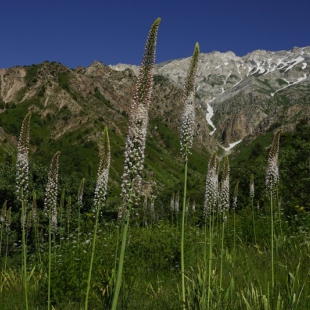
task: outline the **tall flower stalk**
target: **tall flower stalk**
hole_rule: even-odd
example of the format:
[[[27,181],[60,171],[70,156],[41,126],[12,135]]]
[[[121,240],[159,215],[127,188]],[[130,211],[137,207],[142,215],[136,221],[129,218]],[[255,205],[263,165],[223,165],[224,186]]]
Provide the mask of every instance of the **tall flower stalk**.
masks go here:
[[[273,202],[273,198],[275,197],[279,180],[278,156],[279,152],[279,145],[281,130],[278,130],[275,135],[271,145],[268,157],[268,162],[266,172],[266,186],[267,194],[270,199],[270,215],[271,237],[271,281],[272,289],[274,289],[274,273],[275,275],[274,266],[274,217]]]
[[[124,170],[122,178],[122,192],[123,202],[119,209],[118,216],[119,222],[123,224],[123,232],[116,282],[112,306],[112,310],[116,310],[121,285],[124,257],[131,210],[135,196],[136,196],[141,185],[142,175],[148,119],[148,112],[151,98],[153,83],[153,71],[155,59],[157,35],[159,24],[161,20],[159,17],[151,26],[145,48],[144,56],[142,62],[130,111],[128,132],[125,149],[125,155]]]
[[[1,209],[0,218],[0,256],[1,258],[2,250],[2,242],[5,230],[6,217],[7,211],[7,200],[6,200],[3,205]]]
[[[199,45],[200,44],[196,43],[193,54],[187,74],[185,81],[182,100],[182,104],[184,105],[184,109],[181,121],[181,152],[184,159],[184,181],[183,200],[182,213],[181,236],[181,269],[182,291],[182,301],[183,307],[184,309],[186,304],[185,287],[185,281],[184,250],[185,217],[186,209],[187,180],[188,160],[188,156],[193,143],[195,116],[194,98],[195,92],[195,78],[198,65],[199,53]]]
[[[6,272],[7,261],[8,253],[9,236],[11,223],[11,206],[7,211],[6,215],[6,219],[5,223],[6,227],[6,248],[5,259],[4,268],[4,272]]]
[[[228,156],[226,156],[224,160],[224,165],[221,182],[220,193],[220,211],[222,214],[222,220],[221,241],[221,257],[220,278],[220,292],[222,289],[222,280],[223,269],[224,247],[224,241],[225,225],[227,217],[227,214],[229,210],[229,186],[230,178],[229,180],[230,170]]]
[[[26,232],[27,204],[27,195],[29,179],[29,161],[28,157],[29,147],[30,125],[31,113],[29,112],[25,117],[22,123],[17,149],[18,149],[16,164],[16,190],[17,198],[21,203],[22,207],[21,214],[22,238],[22,259],[24,288],[25,302],[25,306],[26,310],[28,310],[28,303],[27,280],[27,255]]]
[[[81,209],[83,206],[83,198],[85,182],[85,178],[82,178],[82,179],[79,186],[78,195],[77,208],[78,206],[78,226],[77,230],[78,238],[78,246],[80,243],[79,244],[80,237],[80,227],[81,213]],[[107,131],[107,129],[104,129],[104,134],[105,136],[105,131]],[[108,133],[107,134],[108,136]]]
[[[103,205],[106,198],[107,191],[107,187],[109,175],[110,163],[111,159],[110,152],[110,144],[109,140],[108,129],[106,125],[103,133],[103,144],[99,166],[97,175],[97,179],[94,197],[94,207],[93,212],[95,215],[95,223],[93,240],[92,245],[91,257],[88,276],[86,295],[85,304],[85,310],[89,309],[88,308],[88,303],[90,288],[93,264],[95,251],[96,241],[98,228],[99,216]],[[79,200],[81,200],[82,190],[82,185],[84,189],[84,183],[83,178],[79,191]]]
[[[254,176],[255,175],[251,174],[250,181],[250,198],[251,202],[252,216],[253,225],[254,241],[256,245],[256,235],[255,220],[255,216],[254,201],[255,189],[254,180]]]
[[[218,199],[218,159],[215,152],[209,160],[208,169],[206,180],[205,200],[204,205],[205,232],[205,248],[204,252],[205,262],[205,266],[207,263],[207,258],[206,254],[207,250],[207,219],[209,222],[209,245],[208,266],[208,270],[207,303],[207,308],[210,309],[211,287],[212,261],[213,253],[213,236],[214,220],[215,208],[217,207]]]
[[[67,232],[67,237],[68,241],[70,237],[70,233],[71,217],[71,212],[72,202],[72,198],[70,195],[67,199],[66,210],[66,216]]]
[[[51,308],[51,272],[52,250],[52,234],[56,235],[57,229],[57,201],[58,185],[58,181],[59,159],[60,153],[59,151],[54,154],[51,162],[48,175],[48,180],[45,193],[44,210],[45,215],[48,217],[49,224],[48,227],[48,283],[48,300],[47,302],[48,306],[48,310],[52,309]]]
[[[65,227],[64,222],[64,214],[65,196],[65,188],[63,188],[61,192],[60,201],[58,211],[59,209],[59,232],[60,248],[62,245],[62,240],[64,239],[63,235],[64,236]]]
[[[25,117],[22,123],[21,129],[19,137],[17,150],[16,169],[16,189],[17,199],[22,202],[27,200],[27,196],[29,179],[29,160],[28,156],[29,150],[30,125],[31,114],[30,111]]]
[[[237,181],[234,188],[232,204],[233,208],[233,225],[234,239],[233,237],[234,242],[233,243],[234,255],[236,255],[236,215],[237,201],[238,197],[239,181]]]
[[[36,193],[34,190],[32,200],[32,217],[34,233],[35,242],[36,252],[37,252],[40,266],[42,266],[41,253],[40,244],[39,227],[38,229],[39,223],[39,219],[37,209],[37,202]]]

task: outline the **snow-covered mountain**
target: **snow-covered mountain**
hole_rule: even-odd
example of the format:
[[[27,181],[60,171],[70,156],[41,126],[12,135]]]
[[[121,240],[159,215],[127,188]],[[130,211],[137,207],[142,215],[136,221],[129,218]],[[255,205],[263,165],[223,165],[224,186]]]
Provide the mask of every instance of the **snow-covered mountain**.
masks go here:
[[[215,136],[218,141],[222,140],[227,149],[248,136],[267,130],[276,123],[284,129],[290,129],[301,116],[305,117],[310,116],[309,102],[310,82],[310,47],[300,48],[296,47],[289,51],[279,51],[275,52],[260,50],[254,51],[242,57],[238,57],[231,51],[225,53],[215,52],[200,55],[198,70],[196,81],[197,87],[196,91],[199,101],[200,113],[205,113],[210,129],[209,134]],[[175,84],[182,87],[188,66],[190,58],[185,58],[165,62],[156,66],[156,74],[162,75],[168,78]],[[119,64],[111,67],[115,70],[122,70],[129,67],[127,65]],[[139,67],[129,66],[137,74]]]

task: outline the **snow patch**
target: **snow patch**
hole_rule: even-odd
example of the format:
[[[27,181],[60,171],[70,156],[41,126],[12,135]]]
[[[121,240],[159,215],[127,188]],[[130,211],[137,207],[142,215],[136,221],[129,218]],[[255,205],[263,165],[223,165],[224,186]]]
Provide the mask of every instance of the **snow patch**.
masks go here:
[[[206,119],[209,125],[213,128],[212,132],[208,133],[211,135],[213,135],[216,130],[216,128],[211,119],[213,117],[214,113],[212,106],[211,107],[210,102],[214,100],[213,98],[208,104],[207,102],[207,108]]]
[[[301,62],[305,60],[303,57],[300,56],[296,58],[291,61],[294,61],[294,63],[288,67],[285,71],[286,72],[291,69],[296,65]]]
[[[288,85],[284,86],[284,87],[277,90],[273,93],[269,94],[273,97],[275,94],[276,93],[288,87],[299,83],[307,78],[307,76],[305,73],[304,76],[298,79],[296,79],[298,80],[294,82],[290,82],[284,79],[286,83],[287,81]]]
[[[231,149],[241,142],[242,142],[242,139],[236,142],[232,143],[231,144],[230,142],[229,147],[221,147],[227,152],[231,150]]]

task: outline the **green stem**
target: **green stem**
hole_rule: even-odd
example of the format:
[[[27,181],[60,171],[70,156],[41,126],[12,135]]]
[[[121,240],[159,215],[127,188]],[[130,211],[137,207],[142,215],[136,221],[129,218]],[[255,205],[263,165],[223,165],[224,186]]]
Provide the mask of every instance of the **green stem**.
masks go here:
[[[185,277],[184,256],[184,240],[185,222],[186,202],[187,183],[187,179],[188,159],[188,155],[187,144],[186,147],[184,169],[184,183],[183,200],[182,215],[181,236],[181,270],[182,290],[182,301],[183,307],[185,310],[186,303],[185,305],[186,300],[185,289]]]
[[[6,272],[7,261],[8,251],[8,244],[9,240],[8,235],[8,230],[6,233],[6,248],[5,259],[4,268],[4,272]]]
[[[85,310],[89,309],[88,308],[88,303],[90,288],[91,279],[93,263],[95,251],[96,240],[98,227],[99,211],[100,210],[99,206],[97,206],[96,215],[96,219],[95,223],[93,240],[92,247],[90,264],[88,276],[87,289],[86,293],[85,306]]]
[[[271,275],[272,291],[274,288],[274,223],[273,206],[273,196],[271,192],[270,199],[270,211],[271,229]]]
[[[121,284],[122,278],[124,260],[126,244],[127,240],[127,235],[129,226],[130,214],[132,206],[132,190],[133,183],[131,180],[131,184],[129,192],[128,207],[124,215],[124,224],[122,240],[121,248],[120,252],[118,268],[115,286],[115,288],[112,305],[112,310],[116,310],[118,301]]]
[[[80,243],[80,241],[79,243],[80,237],[80,220],[81,214],[80,209],[80,205],[78,205],[78,232],[77,230],[78,235],[77,240],[78,238],[77,243],[78,241],[78,248]]]
[[[254,239],[255,245],[256,243],[256,234],[255,219],[255,215],[254,211],[255,213],[253,202],[253,197],[251,197],[252,214],[253,225]]]
[[[115,257],[114,266],[114,270],[116,270],[117,260],[119,245],[120,230],[120,226],[118,224],[117,229],[117,235],[116,242]]]
[[[278,216],[280,227],[280,232],[282,238],[283,235],[282,227],[281,214],[281,210],[279,202],[279,198],[278,185],[276,189],[277,193],[277,198],[278,212]]]
[[[59,225],[58,229],[59,233],[59,245],[61,249],[62,243],[62,238],[63,240],[64,233],[63,233],[65,229],[63,223],[63,211],[61,209],[60,207],[60,209],[61,213],[60,211],[59,221]]]
[[[22,201],[22,236],[23,254],[22,252],[23,260],[23,274],[24,282],[25,300],[25,306],[26,310],[28,310],[28,305],[27,278],[27,247],[26,240],[25,221],[25,211],[26,205],[25,207],[26,202],[23,198]]]
[[[214,211],[210,210],[209,217],[209,255],[208,274],[208,286],[207,305],[207,309],[210,309],[210,305],[211,287],[211,283],[212,265],[212,259],[213,253],[212,248],[213,244],[212,243],[213,235],[214,217]],[[210,206],[210,208],[214,209],[214,206]]]
[[[234,205],[233,212],[233,222],[234,238],[233,245],[234,251],[234,255],[235,257],[236,249],[236,212],[235,207]]]
[[[0,259],[1,257],[1,253],[2,245],[3,233],[4,221],[1,225],[0,232]]]
[[[48,294],[47,309],[50,310],[51,306],[51,268],[51,263],[52,257],[51,259],[52,245],[52,238],[51,233],[52,235],[51,228],[51,210],[49,210],[49,219],[48,236],[49,240],[48,241]]]
[[[40,244],[39,235],[37,222],[34,226],[35,237],[36,241],[35,242],[36,246],[39,259],[40,268],[42,265],[41,255],[40,248]]]
[[[223,211],[223,219],[222,223],[221,238],[221,258],[220,275],[220,293],[222,290],[222,284],[223,268],[224,252],[224,240],[225,224],[225,211]]]

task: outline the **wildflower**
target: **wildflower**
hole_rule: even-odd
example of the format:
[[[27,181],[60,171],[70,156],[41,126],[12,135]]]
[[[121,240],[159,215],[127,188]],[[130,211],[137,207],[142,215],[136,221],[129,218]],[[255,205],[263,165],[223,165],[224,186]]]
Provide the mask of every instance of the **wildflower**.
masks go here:
[[[155,60],[155,56],[157,35],[160,19],[159,17],[152,26],[149,32],[144,54],[136,86],[135,92],[131,106],[130,112],[128,132],[125,149],[125,154],[124,171],[122,177],[122,183],[121,187],[122,191],[123,203],[119,210],[118,219],[122,219],[127,205],[132,203],[138,192],[141,187],[145,148],[148,120],[148,112],[151,99],[153,83],[153,71]]]
[[[186,207],[185,210],[186,214],[188,214],[190,202],[190,198],[188,198],[186,203]]]
[[[228,211],[229,209],[229,174],[230,170],[229,163],[227,155],[225,158],[224,165],[224,169],[222,175],[221,185],[220,194],[220,211]]]
[[[59,151],[54,154],[54,155],[51,162],[48,175],[48,181],[45,193],[44,210],[45,215],[47,216],[51,216],[52,229],[56,232],[57,224],[57,199],[58,183],[58,179],[59,159],[60,153]]]
[[[173,212],[174,212],[175,208],[174,202],[175,204],[175,194],[173,193],[171,197],[170,204],[170,211]]]
[[[153,195],[151,197],[150,207],[149,205],[149,210],[151,217],[152,221],[156,220],[155,219],[155,201],[156,197],[157,196]]]
[[[178,191],[175,197],[174,207],[174,211],[178,213],[179,211],[179,193]]]
[[[253,200],[254,196],[254,176],[255,175],[251,174],[250,181],[250,198],[252,198]]]
[[[28,233],[31,228],[32,226],[32,222],[33,216],[32,211],[31,209],[28,213],[26,221],[26,228]]]
[[[22,201],[27,199],[28,182],[29,174],[29,164],[28,159],[29,143],[30,127],[30,123],[31,113],[29,112],[25,117],[22,123],[17,149],[18,149],[16,164],[16,192],[18,200]]]
[[[237,205],[238,189],[239,185],[239,181],[238,180],[234,188],[233,199],[233,208],[236,209]]]
[[[6,220],[5,222],[6,226],[6,230],[7,232],[10,231],[11,221],[11,207],[7,210],[6,215]]]
[[[94,204],[95,208],[94,212],[96,212],[97,208],[102,206],[106,197],[108,180],[109,175],[110,161],[111,160],[110,153],[110,145],[108,131],[108,129],[105,125],[103,136],[103,145],[102,154],[100,160],[97,176],[97,180],[94,197]]]
[[[218,195],[218,160],[215,152],[210,159],[208,167],[208,171],[206,179],[205,204],[204,202],[204,218],[206,218],[210,215],[212,208],[213,208],[217,205]]]
[[[79,208],[81,208],[83,204],[83,196],[84,192],[85,178],[82,178],[79,188],[78,193],[78,201],[77,203]]]
[[[34,191],[33,195],[32,210],[32,221],[34,224],[34,226],[37,226],[38,225],[37,210],[37,205],[36,194]]]
[[[66,210],[66,216],[67,224],[68,228],[70,225],[71,215],[71,211],[72,199],[70,195],[67,199]],[[72,236],[70,233],[70,237]]]
[[[282,131],[280,130],[278,131],[277,131],[272,142],[269,153],[268,159],[268,163],[266,173],[266,188],[269,195],[273,195],[275,191],[277,185],[279,181],[278,157],[279,149],[279,143],[280,135]]]
[[[6,200],[3,205],[1,209],[0,220],[0,222],[1,226],[2,226],[6,219],[7,209],[7,200]]]
[[[195,89],[195,77],[197,69],[199,56],[199,45],[200,44],[196,43],[194,51],[185,81],[183,92],[182,102],[184,107],[184,109],[181,121],[181,141],[180,139],[181,147],[181,152],[185,157],[188,153],[188,151],[192,146],[194,133],[195,115],[194,99]]]
[[[192,92],[186,99],[184,110],[181,121],[181,141],[180,139],[181,147],[181,152],[185,157],[185,153],[188,153],[188,150],[192,147],[194,132],[195,117],[194,96],[194,92]]]
[[[192,207],[192,211],[195,212],[196,210],[196,204],[194,200]]]

